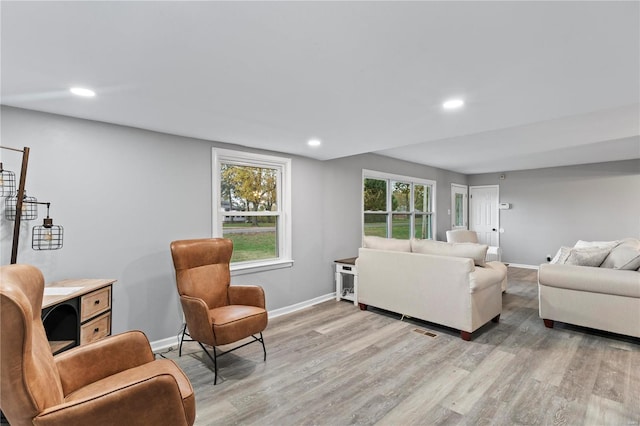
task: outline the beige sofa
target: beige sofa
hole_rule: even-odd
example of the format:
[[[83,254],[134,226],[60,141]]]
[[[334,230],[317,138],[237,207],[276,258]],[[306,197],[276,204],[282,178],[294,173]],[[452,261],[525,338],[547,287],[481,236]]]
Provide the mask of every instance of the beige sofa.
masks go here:
[[[499,262],[485,262],[487,246],[469,243],[454,244],[427,240],[398,240],[365,236],[364,247],[359,249],[359,255],[356,261],[359,282],[357,300],[361,309],[365,310],[371,306],[460,330],[460,337],[469,341],[472,333],[491,320],[498,322],[502,307],[502,286],[506,279],[506,266]]]
[[[640,265],[640,241],[632,239],[608,243],[609,252],[604,254],[604,261],[598,261],[602,255],[595,247],[606,247],[607,241],[580,247],[580,240],[574,248],[561,248],[553,263],[540,265],[538,276],[539,298],[539,314],[549,329],[558,321],[640,338],[640,273],[637,269]]]

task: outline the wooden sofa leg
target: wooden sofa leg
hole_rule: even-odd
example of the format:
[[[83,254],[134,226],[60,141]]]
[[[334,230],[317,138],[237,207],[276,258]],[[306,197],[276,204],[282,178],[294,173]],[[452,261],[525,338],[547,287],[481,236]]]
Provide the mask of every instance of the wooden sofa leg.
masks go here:
[[[500,315],[499,313],[498,315],[490,320],[494,323],[499,323]]]
[[[469,332],[464,331],[460,331],[460,337],[465,341],[470,341],[471,339],[471,333]]]
[[[549,328],[553,328],[554,326],[554,320],[544,319],[543,319],[545,327]]]
[[[357,304],[359,305],[360,310],[367,310],[368,305],[361,303]]]

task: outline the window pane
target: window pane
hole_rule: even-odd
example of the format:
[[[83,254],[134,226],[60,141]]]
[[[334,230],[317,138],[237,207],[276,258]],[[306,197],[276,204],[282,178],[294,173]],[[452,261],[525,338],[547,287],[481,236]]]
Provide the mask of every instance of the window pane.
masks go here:
[[[277,236],[278,216],[272,216],[249,217],[239,216],[226,216],[223,225],[223,237],[231,239],[234,244],[231,262],[240,262],[271,259],[278,258]]]
[[[410,214],[392,214],[392,233],[391,237],[399,239],[409,239],[411,234],[410,231]]]
[[[220,208],[226,211],[273,211],[277,209],[277,169],[228,164],[222,163],[221,166],[221,187]]]
[[[454,220],[455,226],[464,226],[463,213],[463,194],[457,193],[455,195],[455,213]]]
[[[364,183],[364,211],[386,211],[387,209],[386,203],[387,183],[385,180],[365,178]]]
[[[416,184],[414,187],[414,211],[419,212],[426,212],[427,210],[428,202],[424,185]]]
[[[392,182],[392,210],[398,212],[406,212],[410,210],[410,196],[411,184],[403,182]]]
[[[415,224],[414,237],[420,239],[432,239],[431,222],[431,215],[416,215],[415,220]]]
[[[372,236],[387,237],[387,214],[364,214],[364,236]]]

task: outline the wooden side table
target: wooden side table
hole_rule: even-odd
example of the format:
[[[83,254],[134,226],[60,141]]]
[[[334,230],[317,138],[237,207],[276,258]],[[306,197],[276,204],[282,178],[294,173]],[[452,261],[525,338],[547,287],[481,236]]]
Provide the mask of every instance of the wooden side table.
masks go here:
[[[339,301],[345,299],[353,302],[354,305],[357,305],[357,299],[358,277],[357,269],[355,263],[357,257],[335,260],[335,272],[336,294],[336,300]],[[353,283],[351,286],[345,285],[345,278]]]
[[[48,284],[45,288],[41,315],[46,333],[50,343],[53,355],[76,346],[86,344],[111,334],[112,285],[117,280],[111,279],[79,279],[61,281]]]

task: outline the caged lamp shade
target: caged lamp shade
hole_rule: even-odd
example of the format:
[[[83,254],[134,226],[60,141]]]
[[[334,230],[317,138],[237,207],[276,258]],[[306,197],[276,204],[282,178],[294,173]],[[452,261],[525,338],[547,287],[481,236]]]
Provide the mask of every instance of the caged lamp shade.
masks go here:
[[[32,230],[32,248],[35,250],[56,250],[62,248],[63,244],[63,236],[64,230],[62,226],[53,224],[53,220],[47,215],[41,226],[34,226]]]
[[[35,197],[30,197],[25,195],[23,198],[21,212],[21,220],[35,220],[38,216],[38,210],[37,206],[38,202]],[[5,198],[5,218],[8,220],[16,220],[17,200],[17,196]]]
[[[16,195],[16,180],[15,173],[11,171],[4,170],[2,163],[0,161],[0,197],[8,197]]]

